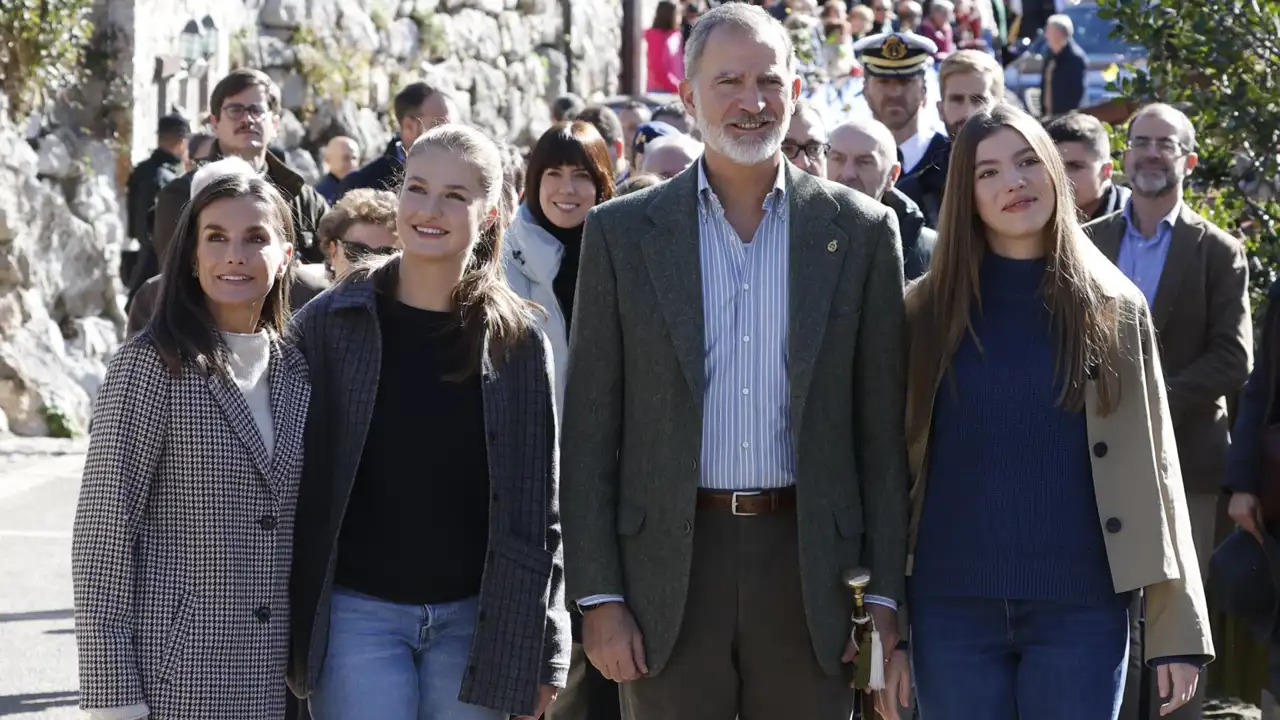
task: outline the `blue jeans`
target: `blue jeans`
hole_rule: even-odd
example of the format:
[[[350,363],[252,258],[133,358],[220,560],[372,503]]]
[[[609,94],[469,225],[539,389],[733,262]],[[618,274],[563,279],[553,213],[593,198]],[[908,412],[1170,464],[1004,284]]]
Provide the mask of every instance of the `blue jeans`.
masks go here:
[[[1116,720],[1123,693],[1129,644],[1128,605],[1086,606],[1047,602],[970,598],[912,598],[910,650],[920,716],[929,720],[1014,720],[1030,718],[1037,720]]]
[[[469,654],[477,612],[477,598],[436,605],[407,605],[392,603],[339,587],[333,593],[328,646],[320,677],[309,702],[313,720],[502,720],[507,716],[502,712],[460,702],[458,697]]]

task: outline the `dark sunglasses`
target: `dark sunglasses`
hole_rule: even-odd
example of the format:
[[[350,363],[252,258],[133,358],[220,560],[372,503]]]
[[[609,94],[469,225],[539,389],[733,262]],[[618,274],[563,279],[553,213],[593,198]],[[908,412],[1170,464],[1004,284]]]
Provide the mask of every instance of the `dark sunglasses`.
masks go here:
[[[344,254],[348,261],[357,261],[365,258],[394,255],[398,252],[398,248],[394,246],[389,246],[376,248],[372,248],[360,242],[343,239],[341,242]]]

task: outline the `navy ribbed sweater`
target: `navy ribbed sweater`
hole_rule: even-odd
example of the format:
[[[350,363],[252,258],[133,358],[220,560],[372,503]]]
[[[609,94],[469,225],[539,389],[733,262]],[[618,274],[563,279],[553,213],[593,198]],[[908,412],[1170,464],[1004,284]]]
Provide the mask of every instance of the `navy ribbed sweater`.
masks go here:
[[[914,596],[1003,598],[1093,604],[1125,601],[1114,592],[1095,498],[1084,413],[1062,411],[1055,403],[1062,383],[1055,377],[1056,347],[1049,314],[1039,290],[1046,269],[1044,260],[1012,260],[987,252],[980,271],[981,310],[973,307],[973,326],[981,347],[966,335],[936,396],[931,432],[927,483],[911,585]]]

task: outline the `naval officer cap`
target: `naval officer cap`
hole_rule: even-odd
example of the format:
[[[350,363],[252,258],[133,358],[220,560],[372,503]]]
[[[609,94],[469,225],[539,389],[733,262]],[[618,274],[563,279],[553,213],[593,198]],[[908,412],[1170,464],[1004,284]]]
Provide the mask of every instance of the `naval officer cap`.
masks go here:
[[[886,78],[906,78],[922,75],[925,71],[929,58],[938,52],[936,44],[926,37],[908,32],[879,33],[866,37],[854,44],[853,49],[858,55],[868,76]]]

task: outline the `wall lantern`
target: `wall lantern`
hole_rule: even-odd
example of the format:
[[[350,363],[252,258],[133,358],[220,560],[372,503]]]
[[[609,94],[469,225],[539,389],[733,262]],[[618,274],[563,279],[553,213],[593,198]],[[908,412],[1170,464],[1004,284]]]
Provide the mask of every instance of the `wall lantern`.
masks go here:
[[[203,56],[207,59],[212,57],[217,54],[218,48],[218,27],[214,19],[207,14],[201,21],[203,42],[202,45]]]
[[[190,20],[185,26],[179,37],[179,55],[183,60],[185,64],[189,66],[202,58],[204,51],[204,43],[199,25],[194,20]]]

